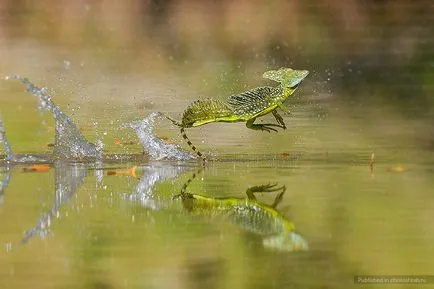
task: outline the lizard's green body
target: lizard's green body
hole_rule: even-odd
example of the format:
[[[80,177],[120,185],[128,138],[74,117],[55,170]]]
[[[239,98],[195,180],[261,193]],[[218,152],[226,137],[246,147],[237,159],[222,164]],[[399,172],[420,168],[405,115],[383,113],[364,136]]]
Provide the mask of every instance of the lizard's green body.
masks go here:
[[[246,122],[246,126],[250,129],[268,131],[278,131],[273,127],[287,129],[283,119],[276,110],[278,107],[285,111],[283,104],[290,95],[292,95],[309,72],[305,70],[295,70],[288,68],[280,68],[282,69],[267,71],[262,76],[280,83],[280,85],[273,87],[266,86],[257,88],[235,95],[230,96],[227,101],[209,99],[197,100],[190,104],[184,112],[180,123],[168,117],[172,122],[181,128],[181,132],[184,138],[193,150],[204,160],[206,159],[189,140],[185,133],[184,128],[196,127],[213,122]],[[279,124],[254,124],[255,119],[271,112]]]
[[[307,250],[308,246],[306,241],[299,234],[295,232],[295,226],[285,215],[276,210],[276,207],[281,200],[286,189],[285,187],[275,188],[275,185],[265,185],[248,188],[247,193],[248,198],[237,198],[233,197],[213,198],[195,194],[186,193],[184,188],[180,195],[185,209],[191,214],[202,218],[221,219],[227,220],[243,229],[265,237],[263,240],[263,245],[268,248],[286,251],[294,251]],[[256,200],[254,193],[261,192],[273,192],[275,191],[282,191],[277,196],[275,202],[271,205],[267,205]]]

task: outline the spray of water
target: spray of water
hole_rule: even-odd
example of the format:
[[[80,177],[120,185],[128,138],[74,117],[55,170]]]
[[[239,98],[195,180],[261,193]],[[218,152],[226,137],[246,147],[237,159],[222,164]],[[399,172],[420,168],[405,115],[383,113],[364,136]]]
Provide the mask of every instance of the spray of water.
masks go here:
[[[36,96],[39,102],[39,109],[43,110],[44,109],[52,113],[55,120],[55,143],[54,152],[56,157],[66,159],[83,159],[90,158],[94,159],[96,158],[100,159],[102,156],[102,144],[95,145],[87,141],[81,133],[70,117],[60,110],[60,108],[54,104],[50,96],[45,88],[40,88],[36,86],[26,78],[19,76],[9,76],[5,79],[18,80],[24,84],[28,92]]]
[[[129,124],[129,127],[135,131],[138,138],[144,149],[149,155],[151,159],[156,160],[168,159],[177,160],[184,160],[195,159],[195,156],[185,151],[177,145],[165,143],[163,140],[157,137],[153,133],[153,129],[157,120],[163,118],[161,114],[157,112],[153,112],[141,121],[135,121]]]
[[[13,161],[14,159],[14,155],[8,141],[6,137],[6,134],[3,122],[1,116],[0,119],[0,145],[2,142],[6,153],[6,161]]]
[[[55,121],[55,140],[54,153],[56,158],[67,159],[93,159],[102,160],[102,142],[99,140],[97,145],[91,143],[87,141],[70,117],[54,104],[46,88],[40,88],[36,86],[25,77],[17,76],[7,76],[6,80],[17,80],[24,84],[27,90],[39,100],[39,109],[51,112]],[[173,160],[184,160],[195,159],[195,156],[185,151],[177,145],[164,143],[164,141],[153,134],[153,129],[157,119],[162,118],[161,113],[154,112],[147,117],[140,121],[133,122],[127,125],[134,130],[142,145],[145,152],[147,152],[150,158],[154,160],[170,159]],[[9,145],[6,140],[3,126],[0,121],[0,142],[3,142],[9,159],[13,159],[13,155]]]
[[[5,175],[6,176],[2,179],[0,179],[0,209],[1,207],[1,206],[4,202],[4,193],[9,184],[11,176],[11,172],[8,170],[4,173]],[[2,176],[2,173],[0,173],[0,176]]]

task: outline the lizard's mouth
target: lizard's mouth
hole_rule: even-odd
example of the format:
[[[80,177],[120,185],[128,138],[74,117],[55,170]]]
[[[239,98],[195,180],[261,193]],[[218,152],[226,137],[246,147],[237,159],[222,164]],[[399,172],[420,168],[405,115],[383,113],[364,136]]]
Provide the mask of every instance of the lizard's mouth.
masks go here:
[[[299,86],[301,82],[298,82],[298,83],[290,87],[291,89],[295,89],[299,87],[297,86]]]

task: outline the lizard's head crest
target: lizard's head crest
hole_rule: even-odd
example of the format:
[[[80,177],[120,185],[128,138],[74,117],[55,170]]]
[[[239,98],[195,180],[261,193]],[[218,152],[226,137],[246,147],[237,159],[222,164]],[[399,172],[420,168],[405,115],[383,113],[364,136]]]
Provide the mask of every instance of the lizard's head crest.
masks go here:
[[[296,70],[289,68],[281,68],[277,70],[272,70],[264,72],[263,77],[277,82],[281,83],[282,86],[292,88],[296,88],[304,79],[309,73],[307,70]]]

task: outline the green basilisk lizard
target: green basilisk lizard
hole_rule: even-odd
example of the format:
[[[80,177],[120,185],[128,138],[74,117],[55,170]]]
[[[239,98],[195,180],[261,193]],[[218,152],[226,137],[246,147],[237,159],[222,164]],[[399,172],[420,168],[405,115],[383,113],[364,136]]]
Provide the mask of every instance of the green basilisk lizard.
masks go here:
[[[193,145],[187,136],[184,129],[187,128],[200,126],[212,122],[246,122],[247,127],[254,130],[271,131],[277,132],[277,128],[287,129],[283,119],[277,111],[278,107],[284,111],[286,110],[283,104],[289,96],[293,94],[304,79],[310,73],[306,70],[296,70],[289,68],[280,68],[282,69],[266,71],[263,75],[263,77],[280,83],[280,85],[273,87],[267,86],[255,88],[239,94],[231,96],[225,101],[210,99],[197,100],[190,104],[184,112],[180,122],[171,118],[166,116],[174,124],[180,127],[181,134],[195,153],[204,161],[206,160],[205,156]],[[271,112],[276,120],[278,124],[265,123],[267,124],[260,124],[254,123],[257,118],[265,115]]]

